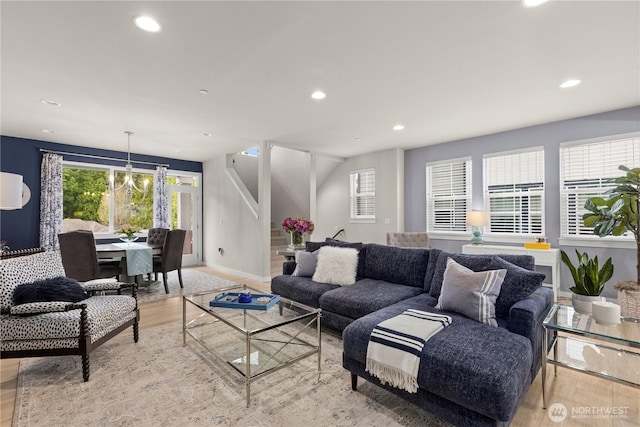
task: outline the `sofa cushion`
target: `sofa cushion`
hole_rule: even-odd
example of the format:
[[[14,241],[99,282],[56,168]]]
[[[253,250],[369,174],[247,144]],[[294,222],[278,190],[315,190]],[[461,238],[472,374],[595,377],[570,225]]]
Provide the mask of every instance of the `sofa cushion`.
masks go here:
[[[447,258],[451,258],[458,263],[474,271],[485,271],[491,269],[491,265],[494,255],[463,254],[459,253],[452,253],[445,251],[441,251],[438,255],[434,268],[433,276],[429,292],[434,298],[438,298],[440,294],[444,272],[446,268]],[[528,255],[497,255],[502,259],[526,269],[533,270],[535,265],[535,261],[533,257]]]
[[[526,269],[506,261],[500,257],[494,256],[489,267],[491,269],[506,269],[506,275],[496,302],[496,316],[503,318],[508,317],[511,306],[515,303],[526,298],[542,285],[542,282],[546,276],[542,273]]]
[[[447,266],[445,271],[441,293],[435,308],[459,313],[479,322],[498,327],[495,312],[495,303],[507,271],[504,269],[475,272],[457,263],[452,259],[448,257]]]
[[[379,280],[399,284],[423,288],[424,284],[425,274],[429,259],[429,249],[423,248],[412,248],[388,246],[376,244],[367,244],[366,254],[364,266],[364,278]]]
[[[58,251],[48,251],[20,257],[5,259],[0,262],[0,307],[3,311],[7,311],[12,307],[14,289],[17,285],[55,277],[65,276],[64,268]]]
[[[339,287],[339,285],[315,282],[309,277],[298,277],[286,275],[281,275],[273,278],[271,282],[271,292],[279,295],[285,298],[316,308],[320,307],[319,299],[325,292]]]
[[[354,319],[358,318],[384,307],[388,306],[404,299],[412,297],[423,292],[422,288],[408,286],[370,279],[362,279],[357,281],[354,285],[343,287],[328,291],[321,296],[319,300],[321,310],[333,312]]]
[[[419,387],[472,410],[494,419],[506,421],[513,417],[524,394],[531,382],[530,368],[532,363],[532,351],[530,342],[524,337],[510,332],[502,328],[496,328],[474,321],[456,313],[451,313],[452,324],[433,336],[423,348],[418,375],[418,383]],[[362,364],[366,363],[367,346],[371,332],[378,323],[401,313],[410,308],[439,313],[439,310],[429,307],[427,303],[429,296],[422,294],[382,309],[354,321],[343,332],[343,347],[344,357],[355,360]]]
[[[319,249],[317,265],[314,273],[312,279],[317,282],[341,285],[351,285],[355,283],[358,263],[358,252],[355,248],[325,246]]]
[[[296,267],[292,274],[293,276],[310,277],[315,273],[317,263],[317,259],[318,251],[311,252],[303,251],[296,251],[295,256]]]
[[[326,245],[326,242],[305,241],[305,250],[308,252],[314,252],[321,248],[321,247]]]

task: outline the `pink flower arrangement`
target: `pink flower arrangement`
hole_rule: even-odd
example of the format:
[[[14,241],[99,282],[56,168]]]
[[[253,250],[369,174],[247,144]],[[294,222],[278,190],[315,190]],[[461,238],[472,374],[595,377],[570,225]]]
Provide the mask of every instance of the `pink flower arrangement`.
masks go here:
[[[299,217],[294,218],[288,217],[283,220],[282,225],[284,231],[289,232],[296,232],[302,234],[311,234],[314,230],[314,225],[312,221],[305,218]]]

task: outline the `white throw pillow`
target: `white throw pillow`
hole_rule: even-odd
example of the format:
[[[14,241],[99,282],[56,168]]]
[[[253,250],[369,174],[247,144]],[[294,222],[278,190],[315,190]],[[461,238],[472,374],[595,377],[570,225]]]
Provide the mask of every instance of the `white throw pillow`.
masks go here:
[[[351,285],[355,283],[358,263],[358,251],[353,248],[323,246],[319,251],[315,273],[313,275],[312,280],[316,282],[340,285]]]
[[[435,308],[459,313],[479,322],[498,327],[495,313],[495,304],[507,271],[503,269],[475,272],[455,262],[452,258],[448,258],[440,296]]]

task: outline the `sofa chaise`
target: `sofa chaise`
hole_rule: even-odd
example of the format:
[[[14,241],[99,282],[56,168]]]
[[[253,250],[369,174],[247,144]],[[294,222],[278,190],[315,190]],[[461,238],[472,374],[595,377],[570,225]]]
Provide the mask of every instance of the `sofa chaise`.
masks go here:
[[[542,342],[542,322],[553,303],[553,290],[541,286],[544,275],[534,271],[534,257],[515,255],[470,255],[423,248],[404,248],[373,244],[346,243],[328,239],[324,243],[307,242],[307,252],[315,253],[320,268],[322,246],[331,245],[351,247],[358,252],[355,283],[347,286],[313,281],[314,274],[299,275],[299,265],[294,260],[283,263],[283,274],[272,279],[271,292],[307,305],[322,308],[322,325],[343,332],[343,367],[351,372],[353,390],[356,390],[358,376],[378,385],[457,426],[508,426],[541,366]],[[421,352],[417,379],[418,391],[413,393],[385,384],[366,370],[367,349],[371,333],[378,324],[402,313],[409,308],[451,316],[451,324],[428,340]],[[495,300],[493,324],[483,323],[455,310],[436,308],[443,290],[453,289],[451,273],[445,280],[449,260],[473,272],[487,272],[505,270],[499,296]]]

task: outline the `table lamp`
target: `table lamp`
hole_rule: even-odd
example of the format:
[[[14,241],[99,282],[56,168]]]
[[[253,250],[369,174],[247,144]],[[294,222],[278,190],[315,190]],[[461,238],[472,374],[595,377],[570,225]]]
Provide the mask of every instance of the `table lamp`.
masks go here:
[[[483,244],[482,232],[480,228],[489,224],[488,217],[488,213],[485,211],[472,210],[467,212],[466,217],[466,224],[473,227],[473,236],[471,239],[471,243],[476,245]]]

